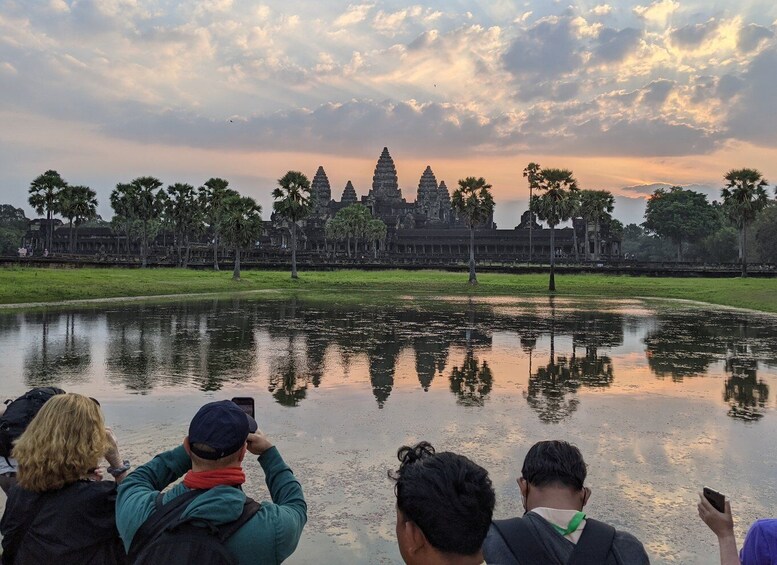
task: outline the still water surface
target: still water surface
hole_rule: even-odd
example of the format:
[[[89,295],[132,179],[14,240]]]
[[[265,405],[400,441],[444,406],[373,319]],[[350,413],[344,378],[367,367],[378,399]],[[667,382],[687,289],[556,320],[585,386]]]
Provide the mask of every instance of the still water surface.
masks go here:
[[[490,471],[497,493],[496,517],[516,515],[521,509],[516,481],[526,449],[540,439],[565,438],[578,445],[587,459],[593,495],[586,511],[640,537],[655,563],[713,563],[718,553],[711,534],[695,515],[696,493],[706,484],[731,496],[740,543],[748,524],[757,518],[777,515],[777,400],[777,317],[670,302],[503,298],[465,299],[338,300],[272,299],[264,297],[153,303],[122,303],[97,307],[0,314],[0,392],[10,398],[33,386],[53,384],[99,398],[127,456],[140,463],[181,441],[193,412],[207,400],[249,395],[256,398],[257,419],[303,482],[309,505],[309,521],[299,548],[289,563],[401,563],[394,541],[394,493],[385,471],[395,466],[398,446],[427,439],[439,449],[463,452]],[[259,499],[267,495],[258,464],[250,462],[247,490]]]

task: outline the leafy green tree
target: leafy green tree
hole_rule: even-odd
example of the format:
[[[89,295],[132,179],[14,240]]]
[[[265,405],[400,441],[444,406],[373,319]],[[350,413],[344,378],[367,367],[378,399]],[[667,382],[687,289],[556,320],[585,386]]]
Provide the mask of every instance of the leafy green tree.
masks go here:
[[[237,192],[228,188],[228,181],[220,178],[209,178],[199,190],[198,196],[201,209],[205,218],[205,222],[209,225],[213,238],[214,270],[219,271],[218,258],[218,253],[220,241],[220,220],[222,216],[223,203],[226,198],[238,195]]]
[[[67,183],[56,170],[48,170],[35,178],[30,185],[28,202],[35,209],[36,213],[41,214],[46,213],[46,218],[48,222],[46,248],[51,251],[53,239],[53,226],[51,221],[56,210],[58,197],[61,190],[67,186]]]
[[[297,222],[305,218],[310,212],[312,205],[310,198],[310,182],[304,174],[298,171],[288,171],[278,182],[278,187],[274,189],[272,195],[275,200],[274,205],[275,212],[291,223],[292,270],[290,278],[297,279],[296,254],[296,232]]]
[[[336,215],[336,216],[327,220],[325,227],[325,237],[329,240],[335,241],[335,256],[337,249],[337,242],[344,241],[348,238],[348,230],[344,220]],[[350,241],[347,250],[349,258],[350,256]]]
[[[372,244],[374,256],[377,260],[378,243],[384,241],[387,235],[387,226],[381,219],[372,219],[368,221],[365,232],[367,240],[371,242]]]
[[[755,218],[760,210],[766,206],[768,198],[765,188],[768,184],[759,171],[755,169],[744,168],[730,170],[723,178],[728,182],[721,192],[725,208],[729,216],[736,224],[740,231],[740,254],[742,278],[747,276],[747,227]]]
[[[184,183],[176,183],[166,188],[168,197],[165,204],[165,212],[171,224],[175,237],[179,266],[187,267],[190,255],[191,237],[201,232],[204,226],[204,213],[196,191],[192,185]]]
[[[494,201],[490,191],[492,185],[488,184],[483,177],[467,177],[458,181],[459,188],[454,191],[451,200],[452,207],[456,213],[466,221],[470,231],[469,284],[478,284],[475,269],[475,247],[474,238],[476,226],[488,220],[494,210]]]
[[[586,223],[585,255],[587,260],[589,257],[589,228],[593,226],[594,242],[594,259],[598,259],[601,253],[601,239],[600,235],[602,223],[612,221],[612,213],[614,209],[614,197],[609,191],[603,190],[581,190],[579,194],[580,204],[580,214]]]
[[[16,255],[21,241],[28,227],[29,221],[22,208],[17,208],[11,205],[3,204],[0,207],[0,255]]]
[[[354,239],[354,251],[358,252],[359,241],[365,239],[369,223],[372,219],[371,214],[368,208],[360,204],[353,204],[338,211],[334,218],[341,223],[344,230],[345,239],[347,240],[347,246],[348,256],[351,257],[351,240]]]
[[[77,244],[78,227],[84,222],[96,217],[97,201],[96,196],[96,192],[90,188],[85,186],[76,186],[66,185],[59,193],[57,201],[57,210],[63,217],[67,218],[70,226],[69,251],[73,253]]]
[[[753,226],[754,237],[756,244],[757,254],[761,262],[777,263],[777,203],[771,201],[759,214]]]
[[[579,189],[571,171],[566,169],[549,168],[538,171],[537,188],[542,194],[533,196],[532,206],[539,218],[547,223],[551,229],[550,246],[550,266],[549,291],[555,291],[555,226],[562,222],[570,219],[576,208],[576,194]]]
[[[220,222],[222,236],[226,244],[234,249],[235,256],[233,275],[233,280],[240,280],[240,256],[241,250],[249,250],[253,248],[262,232],[263,226],[261,216],[261,208],[252,198],[232,195],[224,200],[222,215]]]
[[[135,192],[135,187],[128,183],[118,183],[110,196],[110,201],[114,214],[111,223],[115,230],[124,233],[126,244],[126,253],[130,254],[130,243],[134,238],[136,231],[136,213],[134,207],[136,199]]]
[[[683,246],[685,242],[698,240],[714,232],[719,226],[719,220],[716,211],[708,202],[704,194],[674,186],[667,190],[662,188],[657,189],[647,201],[644,226],[648,232],[669,240],[676,246],[678,262],[682,260],[683,252]]]

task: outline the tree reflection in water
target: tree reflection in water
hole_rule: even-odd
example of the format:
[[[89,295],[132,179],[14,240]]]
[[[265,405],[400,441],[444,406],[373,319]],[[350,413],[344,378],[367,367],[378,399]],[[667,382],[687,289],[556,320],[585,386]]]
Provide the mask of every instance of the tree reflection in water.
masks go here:
[[[727,414],[734,418],[746,421],[754,421],[763,417],[763,410],[767,404],[769,393],[769,387],[764,381],[757,378],[757,372],[758,364],[756,359],[745,357],[732,357],[726,358],[725,371],[731,375],[725,380],[723,399],[731,406]]]
[[[88,338],[76,333],[76,315],[71,312],[62,316],[45,313],[28,315],[28,322],[40,324],[41,335],[40,346],[34,343],[25,355],[24,362],[24,376],[25,384],[29,387],[46,386],[60,384],[83,382],[86,378],[86,372],[91,363],[90,344]],[[62,319],[65,323],[65,332],[64,336],[52,338],[50,335],[52,327],[56,329]]]
[[[278,403],[284,406],[291,407],[297,406],[306,397],[308,381],[299,369],[300,365],[298,361],[293,337],[289,335],[287,348],[283,355],[273,360],[268,389]]]

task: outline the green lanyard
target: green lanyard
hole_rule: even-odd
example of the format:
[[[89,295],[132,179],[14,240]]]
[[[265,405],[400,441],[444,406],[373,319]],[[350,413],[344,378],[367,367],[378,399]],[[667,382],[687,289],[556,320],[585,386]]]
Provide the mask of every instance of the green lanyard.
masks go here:
[[[563,528],[555,524],[550,524],[563,536],[565,536],[572,533],[576,531],[580,524],[586,517],[585,513],[578,511],[570,521],[567,527]]]

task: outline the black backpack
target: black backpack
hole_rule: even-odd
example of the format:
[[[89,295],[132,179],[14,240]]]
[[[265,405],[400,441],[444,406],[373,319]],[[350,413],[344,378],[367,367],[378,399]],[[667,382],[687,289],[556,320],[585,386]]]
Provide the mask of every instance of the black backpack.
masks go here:
[[[190,490],[163,505],[163,493],[159,493],[155,502],[156,509],[137,531],[132,540],[128,554],[128,562],[132,565],[188,565],[192,563],[212,565],[238,565],[239,561],[225,546],[226,540],[244,525],[261,508],[259,503],[247,497],[240,517],[233,522],[217,526],[202,523],[196,519],[181,516],[192,500],[206,491],[202,490]]]
[[[0,456],[10,457],[14,442],[24,431],[46,401],[57,394],[65,394],[65,390],[55,387],[40,387],[32,389],[9,404],[0,419]]]

